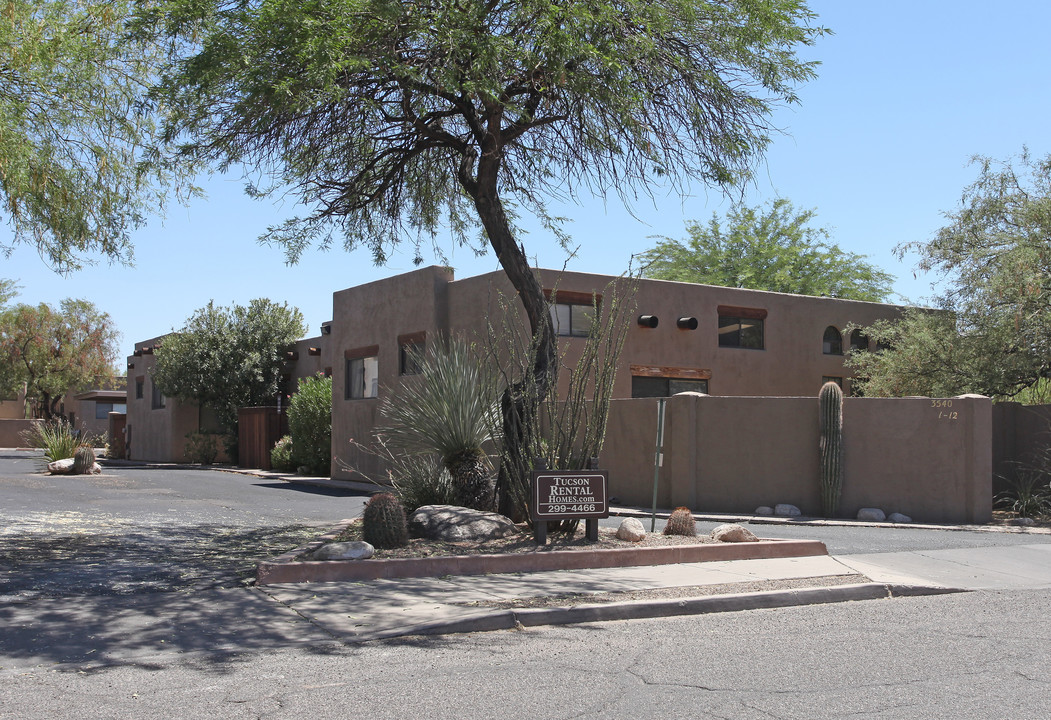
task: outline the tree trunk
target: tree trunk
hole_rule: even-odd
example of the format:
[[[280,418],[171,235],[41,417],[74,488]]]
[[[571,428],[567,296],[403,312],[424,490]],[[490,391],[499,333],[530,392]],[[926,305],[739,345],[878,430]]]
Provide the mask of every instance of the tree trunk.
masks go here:
[[[461,179],[474,202],[490,242],[506,275],[518,294],[529,321],[535,351],[530,376],[506,389],[502,403],[505,462],[501,464],[497,490],[500,512],[510,516],[521,515],[521,507],[516,508],[515,497],[521,494],[513,491],[511,483],[524,483],[526,479],[520,476],[523,469],[529,466],[530,458],[523,458],[524,431],[536,416],[540,402],[557,379],[557,349],[554,331],[548,315],[548,305],[541,285],[529,264],[523,248],[515,239],[498,193],[498,177],[500,166],[500,152],[498,148],[489,148],[478,161],[477,178],[472,182]],[[524,382],[534,385],[529,392],[524,391]]]

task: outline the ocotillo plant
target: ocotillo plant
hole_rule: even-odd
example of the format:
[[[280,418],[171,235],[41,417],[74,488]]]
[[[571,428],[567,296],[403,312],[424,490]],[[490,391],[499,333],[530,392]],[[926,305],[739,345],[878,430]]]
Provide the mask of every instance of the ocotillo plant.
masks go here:
[[[842,463],[842,421],[843,391],[836,382],[827,382],[822,388],[819,395],[821,498],[822,513],[829,518],[836,514],[841,494],[843,474]]]

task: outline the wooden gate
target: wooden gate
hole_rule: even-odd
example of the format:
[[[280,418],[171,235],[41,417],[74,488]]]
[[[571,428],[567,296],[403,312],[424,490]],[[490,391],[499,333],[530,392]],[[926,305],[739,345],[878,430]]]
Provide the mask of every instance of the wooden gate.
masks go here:
[[[288,434],[287,416],[284,411],[274,407],[239,408],[238,415],[238,467],[271,470],[270,451],[281,437]]]

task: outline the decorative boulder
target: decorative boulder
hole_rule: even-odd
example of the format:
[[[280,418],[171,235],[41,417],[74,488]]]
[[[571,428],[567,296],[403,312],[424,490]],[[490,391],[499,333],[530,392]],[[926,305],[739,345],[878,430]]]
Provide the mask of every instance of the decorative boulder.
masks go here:
[[[758,516],[772,516],[774,513],[774,508],[767,506],[761,506],[755,509],[754,514]]]
[[[47,468],[49,472],[54,475],[63,475],[74,474],[74,458],[67,458],[58,460],[48,464]],[[101,474],[101,466],[97,463],[93,463],[91,467],[82,474]]]
[[[1010,523],[1012,525],[1026,527],[1035,525],[1035,520],[1031,518],[1027,517],[1018,517],[1010,519]]]
[[[497,513],[481,511],[457,506],[443,505],[430,505],[418,508],[409,520],[409,531],[412,536],[449,542],[496,539],[515,534],[519,531],[510,519]]]
[[[774,515],[785,517],[800,517],[802,514],[799,508],[790,504],[777,504],[774,509]]]
[[[890,514],[887,518],[887,520],[893,523],[912,523],[912,518],[904,514],[895,512]]]
[[[758,541],[758,537],[748,529],[736,523],[719,525],[710,532],[711,538],[719,542],[754,542]]]
[[[616,538],[631,542],[639,542],[646,538],[646,532],[641,521],[633,517],[628,517],[622,521],[616,533]]]
[[[880,508],[862,508],[858,511],[857,518],[859,521],[878,522],[883,522],[887,519],[885,514]]]
[[[327,543],[310,554],[309,559],[314,560],[361,560],[373,557],[375,548],[369,543],[362,541]]]

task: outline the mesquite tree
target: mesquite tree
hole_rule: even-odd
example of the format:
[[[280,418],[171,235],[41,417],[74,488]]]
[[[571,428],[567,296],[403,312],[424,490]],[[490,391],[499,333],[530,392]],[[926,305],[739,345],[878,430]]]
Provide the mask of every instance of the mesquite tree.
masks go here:
[[[770,140],[769,112],[779,103],[795,101],[794,86],[813,77],[814,64],[797,58],[797,49],[824,33],[803,0],[587,0],[256,0],[156,0],[142,3],[138,26],[139,38],[169,37],[174,57],[155,99],[171,113],[167,133],[185,160],[221,168],[244,167],[268,182],[250,186],[255,193],[291,192],[308,211],[268,231],[262,239],[284,245],[292,261],[310,244],[367,247],[381,263],[394,244],[407,238],[417,248],[448,233],[454,242],[493,249],[521,301],[537,346],[530,372],[509,390],[504,413],[530,412],[524,397],[539,398],[554,380],[556,349],[543,290],[530,268],[513,217],[529,211],[566,242],[545,201],[612,192],[629,201],[654,187],[684,189],[691,181],[730,187],[746,178]],[[525,384],[538,386],[541,392],[517,393]]]

